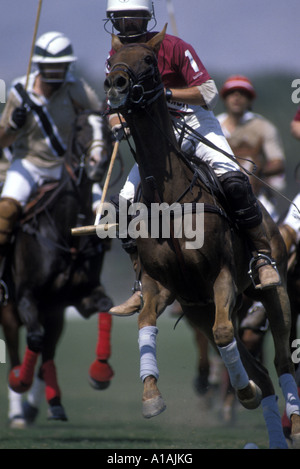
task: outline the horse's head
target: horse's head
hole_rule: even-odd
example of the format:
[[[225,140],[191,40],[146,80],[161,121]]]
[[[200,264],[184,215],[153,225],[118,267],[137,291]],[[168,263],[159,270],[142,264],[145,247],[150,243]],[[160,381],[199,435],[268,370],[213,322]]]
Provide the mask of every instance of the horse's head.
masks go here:
[[[112,35],[112,46],[116,53],[109,59],[108,64],[110,71],[107,76],[104,83],[104,88],[110,105],[112,109],[117,109],[137,107],[146,105],[154,101],[159,95],[163,93],[163,86],[157,65],[157,53],[164,38],[167,26],[166,24],[164,29],[153,37],[146,43],[129,44],[123,45],[117,36]]]
[[[70,155],[72,167],[84,169],[87,176],[90,180],[97,182],[101,181],[108,167],[109,161],[112,151],[112,141],[110,131],[109,133],[107,122],[100,112],[90,111],[84,111],[78,115],[74,123]]]

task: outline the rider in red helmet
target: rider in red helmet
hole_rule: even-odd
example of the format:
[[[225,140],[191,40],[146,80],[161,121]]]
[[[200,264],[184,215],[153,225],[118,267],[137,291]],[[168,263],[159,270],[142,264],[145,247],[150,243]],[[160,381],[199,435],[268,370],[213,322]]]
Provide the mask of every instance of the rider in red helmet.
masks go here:
[[[256,96],[256,92],[252,83],[247,77],[240,75],[235,75],[229,77],[224,83],[220,90],[220,94],[223,100],[225,109],[222,113],[217,116],[222,128],[222,130],[235,155],[240,157],[240,163],[250,171],[253,167],[252,161],[256,166],[255,174],[258,178],[250,177],[252,188],[256,196],[263,204],[275,221],[277,221],[279,216],[277,209],[273,191],[268,186],[272,187],[277,190],[283,190],[285,186],[285,155],[281,138],[277,129],[274,124],[260,114],[254,112],[252,108]],[[263,184],[264,180],[268,185]]]

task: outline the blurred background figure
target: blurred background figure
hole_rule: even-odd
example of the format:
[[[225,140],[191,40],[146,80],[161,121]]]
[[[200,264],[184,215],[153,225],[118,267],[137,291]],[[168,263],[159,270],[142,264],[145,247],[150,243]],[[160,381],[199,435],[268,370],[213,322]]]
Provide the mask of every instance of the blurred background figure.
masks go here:
[[[223,132],[231,147],[235,156],[240,157],[239,161],[242,166],[251,171],[255,170],[255,175],[275,189],[281,191],[285,189],[285,155],[280,135],[278,130],[273,123],[261,115],[252,111],[253,103],[256,97],[256,92],[252,83],[247,77],[240,75],[236,75],[228,78],[221,88],[220,92],[226,111],[217,116],[222,128]],[[273,191],[253,176],[250,176],[250,181],[255,194],[267,209],[276,222],[279,216],[276,206],[276,201]],[[251,162],[255,163],[255,168]]]

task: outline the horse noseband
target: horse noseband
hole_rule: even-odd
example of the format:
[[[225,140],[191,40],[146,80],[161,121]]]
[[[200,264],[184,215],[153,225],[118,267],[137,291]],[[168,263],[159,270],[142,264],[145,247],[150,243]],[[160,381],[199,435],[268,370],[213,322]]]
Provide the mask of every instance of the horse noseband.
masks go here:
[[[139,104],[142,100],[144,96],[145,92],[144,88],[142,84],[136,84],[132,86],[131,93],[130,98],[131,96],[131,101],[135,104]]]
[[[128,96],[125,104],[128,108],[132,105],[139,105],[143,106],[151,104],[159,95],[163,93],[164,87],[160,77],[159,71],[157,66],[157,62],[152,63],[144,72],[137,74],[126,64],[122,62],[117,63],[111,68],[110,73],[114,71],[122,71],[128,75],[130,84]],[[149,88],[145,90],[145,82],[151,80],[149,79],[153,80]]]

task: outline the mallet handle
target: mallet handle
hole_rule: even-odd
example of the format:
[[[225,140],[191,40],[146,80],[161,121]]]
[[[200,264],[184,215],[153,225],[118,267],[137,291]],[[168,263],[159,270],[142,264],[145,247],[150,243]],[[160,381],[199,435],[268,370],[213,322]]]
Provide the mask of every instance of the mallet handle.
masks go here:
[[[92,235],[97,233],[97,230],[102,230],[107,231],[111,228],[116,227],[119,225],[117,224],[107,224],[102,226],[98,225],[91,225],[73,228],[71,230],[72,235],[75,236]]]

